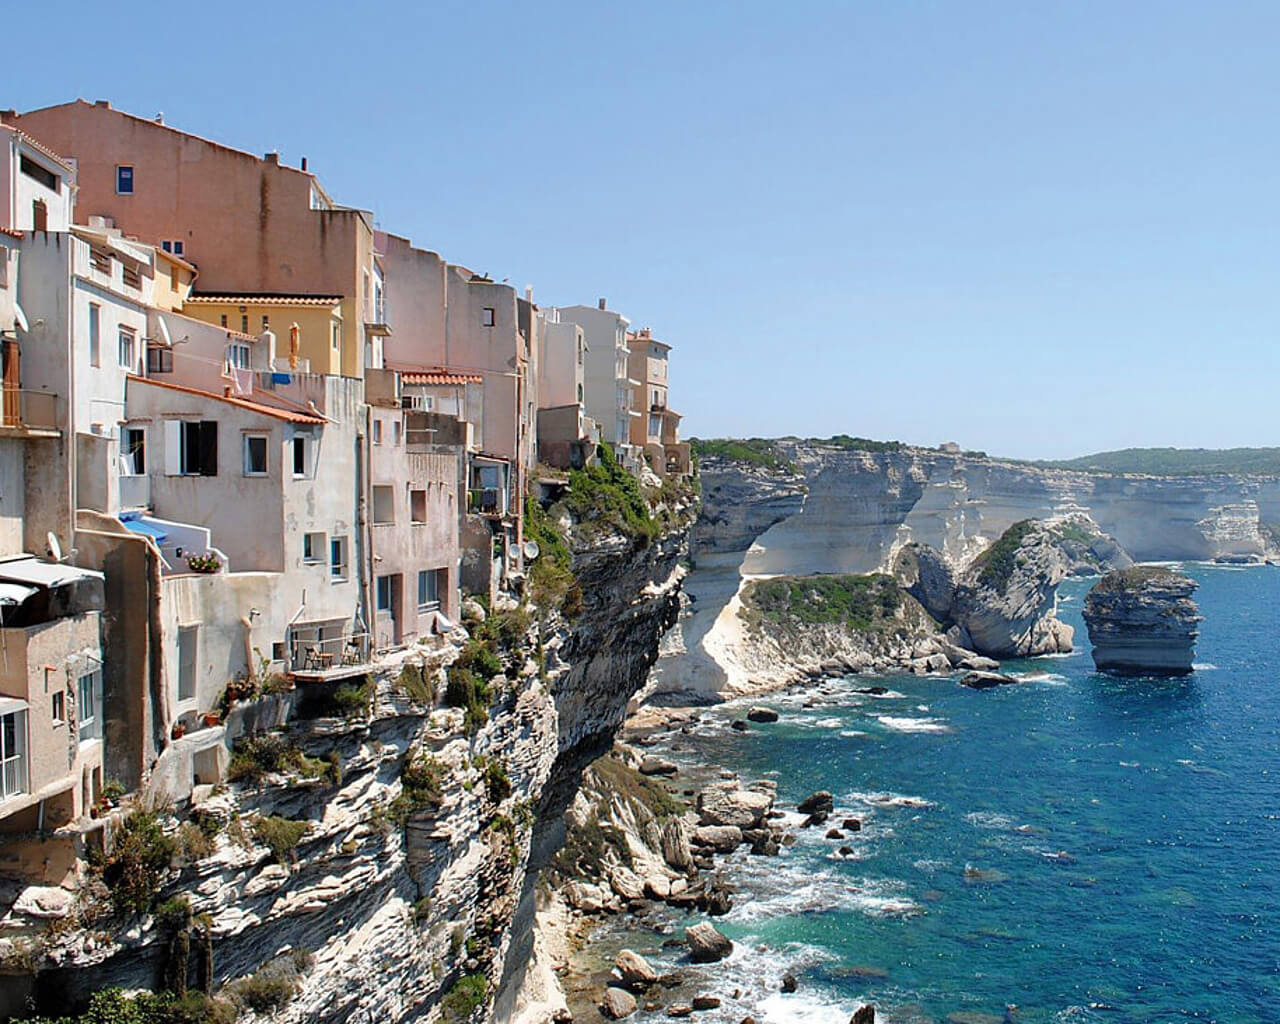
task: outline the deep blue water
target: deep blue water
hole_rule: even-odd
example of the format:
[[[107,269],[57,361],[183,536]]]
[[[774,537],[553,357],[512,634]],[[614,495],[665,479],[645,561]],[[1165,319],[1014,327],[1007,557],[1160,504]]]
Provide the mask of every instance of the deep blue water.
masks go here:
[[[723,1010],[723,1019],[844,1021],[860,1000],[875,1000],[883,1021],[945,1020],[948,1014],[972,1013],[1019,1020],[1280,1022],[1280,569],[1191,567],[1204,620],[1194,675],[1178,681],[1116,680],[1094,674],[1079,610],[1091,581],[1068,581],[1061,615],[1078,629],[1076,655],[1005,664],[1006,671],[1049,674],[1042,680],[978,693],[949,680],[862,677],[828,685],[820,707],[805,709],[801,693],[754,701],[778,708],[783,720],[739,735],[724,726],[742,707],[714,709],[693,736],[680,736],[676,758],[703,760],[779,782],[779,805],[790,808],[813,789],[830,789],[837,799],[832,824],[858,816],[865,828],[847,840],[828,840],[823,829],[800,830],[800,841],[776,861],[736,854],[730,871],[745,891],[722,926],[740,945],[715,990],[731,979],[743,992]],[[801,990],[792,997],[775,993],[782,968],[800,968]],[[893,693],[880,699],[851,692],[873,681],[889,685]],[[843,860],[834,851],[846,842],[855,852]]]

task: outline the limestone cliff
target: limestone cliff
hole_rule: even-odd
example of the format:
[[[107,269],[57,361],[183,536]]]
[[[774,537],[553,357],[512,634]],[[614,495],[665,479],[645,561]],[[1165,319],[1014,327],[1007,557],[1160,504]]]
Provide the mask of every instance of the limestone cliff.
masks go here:
[[[629,701],[658,655],[658,639],[675,617],[688,531],[678,524],[649,542],[606,530],[570,531],[571,563],[585,602],[570,618],[549,609],[511,610],[489,622],[496,652],[487,682],[477,682],[487,654],[478,655],[474,673],[450,673],[445,705],[446,665],[460,665],[458,643],[420,646],[382,664],[366,685],[339,693],[299,692],[261,699],[287,705],[263,719],[288,725],[242,740],[235,781],[198,791],[192,809],[121,812],[116,834],[145,822],[147,842],[164,855],[153,867],[164,908],[187,902],[181,913],[114,916],[108,891],[90,884],[76,905],[45,915],[10,912],[0,944],[7,993],[26,983],[44,1011],[63,1011],[106,985],[153,988],[176,971],[194,988],[204,980],[244,1004],[242,1020],[313,1021],[509,1020],[529,966],[537,878],[564,839],[563,815],[588,764],[611,746]],[[254,1002],[282,976],[283,1005]],[[459,698],[454,689],[461,681],[476,688]],[[523,1020],[550,1020],[550,1010]]]
[[[1200,615],[1191,595],[1197,587],[1196,582],[1181,573],[1159,567],[1141,566],[1108,574],[1088,593],[1083,612],[1093,649],[1094,662],[1100,671],[1121,675],[1184,675],[1191,672]]]
[[[701,521],[695,529],[694,570],[685,585],[689,598],[678,628],[667,638],[649,696],[668,702],[707,700],[751,691],[754,672],[740,628],[741,586],[760,576],[892,572],[898,553],[912,543],[938,550],[949,572],[957,575],[1012,525],[1028,518],[1081,524],[1080,535],[1061,544],[1068,573],[1104,572],[1140,560],[1201,560],[1258,561],[1280,557],[1280,477],[1219,474],[1181,477],[1100,473],[1038,467],[975,454],[895,446],[779,439],[773,466],[750,465],[719,455],[704,458],[700,466],[704,499]]]

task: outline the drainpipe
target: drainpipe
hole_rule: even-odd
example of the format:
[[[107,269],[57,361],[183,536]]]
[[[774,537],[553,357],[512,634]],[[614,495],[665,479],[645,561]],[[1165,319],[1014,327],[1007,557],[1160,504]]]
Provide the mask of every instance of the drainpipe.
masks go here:
[[[363,430],[357,432],[354,442],[355,462],[355,492],[357,512],[356,549],[355,564],[359,571],[357,620],[359,631],[371,634],[370,622],[372,571],[370,526],[367,513],[369,498],[369,474],[367,469],[369,456],[368,442],[371,435],[371,410],[367,403],[362,403],[363,412],[362,423]],[[372,636],[369,645],[372,650]]]
[[[286,644],[285,657],[286,670],[291,670],[293,666],[293,653],[292,642],[289,634],[293,626],[303,614],[307,606],[307,591],[303,587],[301,598],[301,604],[286,623],[284,639]]]
[[[254,667],[252,638],[251,634],[252,624],[250,613],[241,617],[241,623],[244,630],[243,641],[248,675],[251,679],[255,678],[257,674]]]

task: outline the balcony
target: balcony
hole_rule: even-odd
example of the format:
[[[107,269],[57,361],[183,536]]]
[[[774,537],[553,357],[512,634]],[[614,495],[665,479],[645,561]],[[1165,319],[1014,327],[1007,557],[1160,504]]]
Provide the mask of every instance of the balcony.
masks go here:
[[[3,414],[0,420],[0,436],[55,438],[62,435],[58,425],[58,395],[48,392],[27,390],[5,384],[3,388]]]
[[[27,764],[25,754],[19,753],[0,760],[0,803],[27,791]]]
[[[374,303],[370,312],[371,319],[366,321],[364,325],[367,333],[371,335],[389,336],[393,333],[389,323],[385,300]]]
[[[150,507],[151,499],[150,475],[121,475],[119,479],[119,501],[122,509],[145,509]]]
[[[505,490],[498,488],[473,488],[468,491],[468,512],[487,516],[500,517],[505,514],[507,505]]]
[[[297,682],[322,682],[366,674],[370,668],[372,649],[369,632],[347,633],[327,638],[292,637],[289,643],[288,674]]]

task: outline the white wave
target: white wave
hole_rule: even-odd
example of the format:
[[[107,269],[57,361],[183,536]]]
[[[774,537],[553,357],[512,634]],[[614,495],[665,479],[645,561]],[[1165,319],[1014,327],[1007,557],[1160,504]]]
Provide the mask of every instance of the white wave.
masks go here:
[[[848,730],[841,730],[839,733],[840,737],[849,738],[863,737],[869,735],[864,731],[850,729]]]
[[[922,705],[916,705],[916,710],[922,712],[927,712],[931,709],[928,705],[920,704]]]
[[[1211,663],[1193,663],[1192,667],[1194,671],[1209,671],[1218,670],[1218,666]]]
[[[1007,815],[996,812],[987,812],[983,811],[966,814],[965,818],[970,824],[980,828],[995,829],[1014,829],[1016,820]]]
[[[920,859],[913,862],[913,865],[916,869],[928,874],[933,874],[939,871],[948,869],[951,865],[950,860],[941,859]]]
[[[813,722],[814,726],[818,728],[833,729],[837,728],[844,724],[843,718],[833,717],[819,719]]]
[[[892,690],[888,690],[884,693],[876,693],[876,694],[860,692],[855,692],[850,696],[859,697],[866,697],[874,699],[882,699],[886,700],[899,699],[905,699],[907,695],[903,693]]]
[[[1140,762],[1135,762],[1122,761],[1118,762],[1119,766],[1130,768],[1139,767]]]
[[[849,801],[879,807],[900,807],[924,809],[934,807],[935,803],[922,797],[905,795],[882,791],[854,791],[845,798]]]
[[[890,730],[905,733],[947,733],[952,731],[944,721],[934,718],[920,718],[885,716],[877,716],[877,721]]]
[[[811,1024],[815,1021],[827,1021],[844,1020],[850,1012],[849,1007],[854,1004],[847,1001],[837,1001],[833,998],[826,998],[807,987],[800,992],[788,994],[774,992],[755,1004],[756,1011],[767,1024]],[[881,1014],[877,1013],[877,1020],[886,1020]]]

